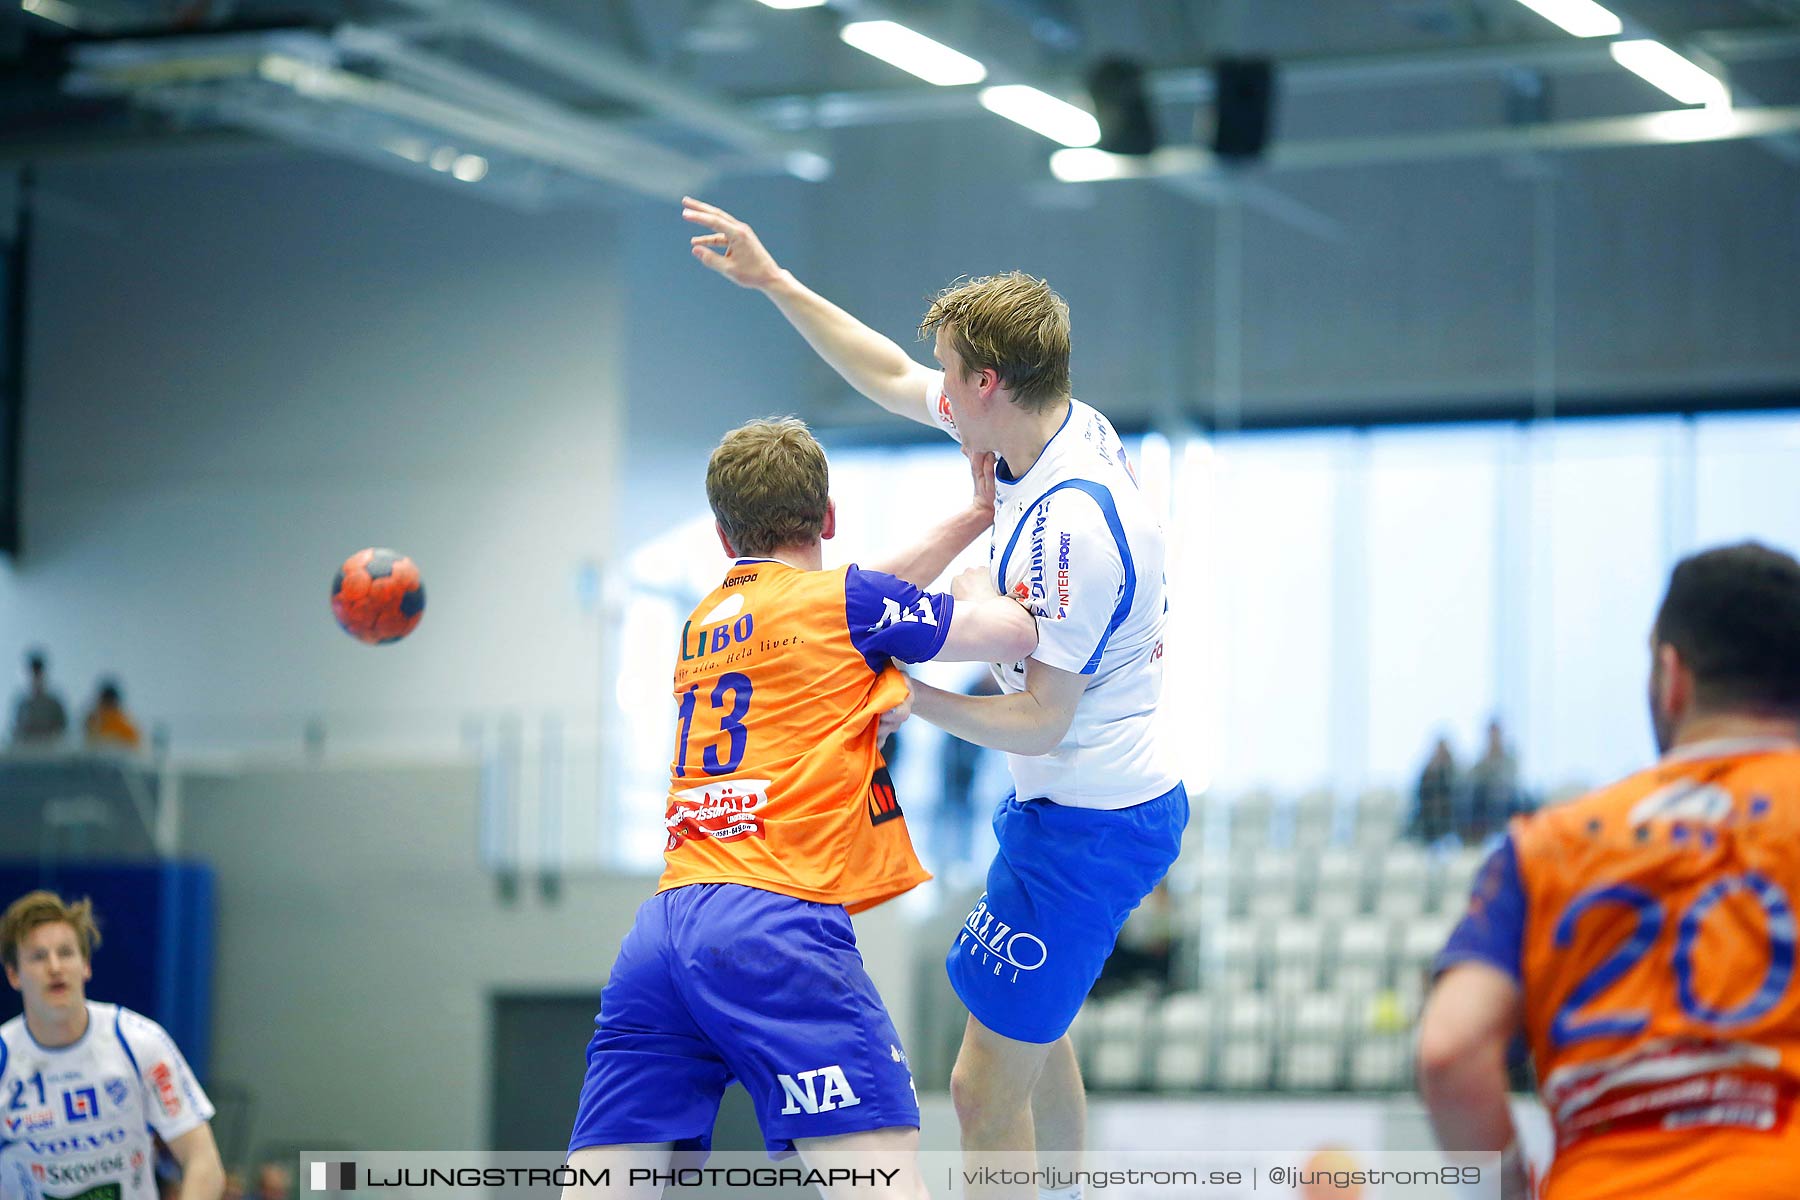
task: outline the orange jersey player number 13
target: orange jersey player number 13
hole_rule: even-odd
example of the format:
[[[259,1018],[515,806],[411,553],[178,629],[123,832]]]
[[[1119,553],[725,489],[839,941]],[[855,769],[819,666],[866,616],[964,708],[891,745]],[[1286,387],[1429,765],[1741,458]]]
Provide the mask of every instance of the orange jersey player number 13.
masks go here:
[[[675,735],[665,822],[667,866],[660,889],[701,882],[734,882],[860,910],[929,878],[916,859],[877,744],[876,719],[907,698],[907,684],[891,661],[926,662],[942,648],[955,603],[948,594],[925,592],[895,577],[854,567],[809,572],[774,560],[740,560],[685,624],[674,677]]]

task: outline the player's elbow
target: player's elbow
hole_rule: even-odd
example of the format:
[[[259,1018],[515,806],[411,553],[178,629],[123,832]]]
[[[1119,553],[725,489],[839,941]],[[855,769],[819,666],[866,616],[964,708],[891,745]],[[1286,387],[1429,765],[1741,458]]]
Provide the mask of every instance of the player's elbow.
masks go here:
[[[1416,1060],[1418,1086],[1429,1107],[1435,1102],[1456,1103],[1465,1098],[1471,1089],[1479,1090],[1494,1073],[1492,1067],[1497,1061],[1503,1062],[1504,1045],[1496,1045],[1478,1031],[1465,1027],[1444,1012],[1428,1010],[1421,1022],[1418,1037]]]
[[[1010,600],[1001,599],[994,603],[1000,613],[996,634],[999,652],[991,659],[995,662],[1015,662],[1028,658],[1038,647],[1038,630],[1036,621],[1022,606]]]
[[[1019,732],[1011,752],[1025,756],[1038,756],[1048,754],[1056,750],[1066,738],[1072,721],[1072,714],[1052,709],[1039,709]]]

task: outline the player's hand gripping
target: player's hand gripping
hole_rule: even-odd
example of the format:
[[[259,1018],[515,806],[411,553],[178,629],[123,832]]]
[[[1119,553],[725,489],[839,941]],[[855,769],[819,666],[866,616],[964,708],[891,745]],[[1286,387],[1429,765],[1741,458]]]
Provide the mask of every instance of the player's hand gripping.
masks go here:
[[[971,503],[971,511],[982,514],[985,522],[991,523],[994,513],[996,490],[996,455],[990,451],[969,456],[965,450],[965,454],[969,459],[974,491]]]
[[[989,577],[988,568],[982,566],[968,567],[953,578],[951,586],[952,597],[958,601],[990,599],[998,595]]]
[[[877,723],[878,745],[882,744],[893,733],[910,717],[912,708],[912,688],[910,678],[901,674],[907,685],[907,695],[899,705],[880,714]]]
[[[691,238],[692,254],[704,265],[742,287],[761,290],[775,283],[783,274],[782,269],[764,247],[751,227],[715,206],[691,197],[683,197],[683,219],[704,227],[711,232]]]

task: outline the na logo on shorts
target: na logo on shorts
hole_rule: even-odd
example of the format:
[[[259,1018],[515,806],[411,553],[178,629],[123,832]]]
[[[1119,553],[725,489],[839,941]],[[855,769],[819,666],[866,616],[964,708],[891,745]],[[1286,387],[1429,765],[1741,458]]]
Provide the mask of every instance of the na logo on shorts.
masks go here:
[[[840,1065],[833,1064],[801,1073],[796,1075],[778,1074],[778,1079],[786,1097],[782,1115],[793,1115],[803,1112],[815,1114],[858,1105],[861,1101],[851,1087]]]

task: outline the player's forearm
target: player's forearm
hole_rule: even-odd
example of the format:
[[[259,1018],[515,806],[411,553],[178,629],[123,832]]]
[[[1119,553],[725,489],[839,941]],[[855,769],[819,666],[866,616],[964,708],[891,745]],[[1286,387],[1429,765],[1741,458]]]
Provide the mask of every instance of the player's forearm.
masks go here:
[[[1514,1143],[1516,1135],[1508,1098],[1504,1042],[1475,1045],[1432,1044],[1428,1031],[1420,1046],[1419,1085],[1439,1145],[1448,1151],[1503,1151]]]
[[[867,326],[841,308],[806,287],[790,272],[782,270],[776,280],[762,290],[820,357],[861,394],[893,413],[922,422],[926,420],[923,374],[927,369],[912,359],[897,343]]]
[[[973,697],[947,691],[915,680],[912,713],[964,741],[1008,753],[1031,756],[1044,754],[1055,748],[1067,731],[1067,721],[1043,706],[1029,691],[998,696]]]
[[[954,559],[992,525],[992,509],[971,507],[939,523],[919,542],[888,559],[871,565],[872,569],[896,576],[922,589],[941,576]]]
[[[224,1190],[224,1170],[217,1152],[210,1154],[196,1154],[191,1161],[183,1164],[178,1200],[219,1200]]]

